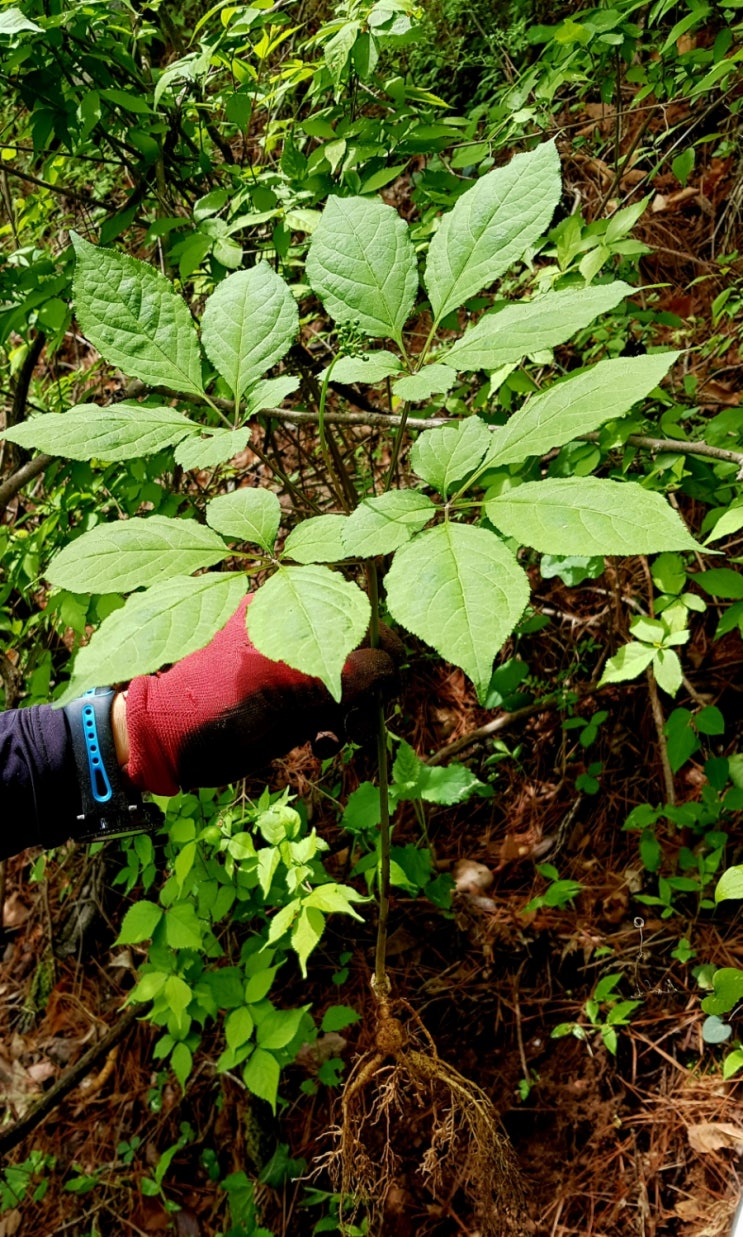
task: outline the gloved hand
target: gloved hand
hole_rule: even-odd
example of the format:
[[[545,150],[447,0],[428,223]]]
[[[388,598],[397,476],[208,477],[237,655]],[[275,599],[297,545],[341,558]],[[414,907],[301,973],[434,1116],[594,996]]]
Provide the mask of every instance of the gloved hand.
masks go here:
[[[382,641],[386,648],[361,648],[350,654],[342,673],[343,695],[337,705],[321,681],[265,657],[252,645],[245,626],[249,595],[207,647],[188,656],[165,672],[133,679],[126,694],[126,728],[128,736],[128,760],[123,771],[137,788],[168,796],[180,788],[221,785],[236,779],[322,733],[331,731],[342,741],[349,735],[350,719],[374,706],[375,694],[392,695],[396,682],[395,658],[402,650],[402,643],[386,629]]]

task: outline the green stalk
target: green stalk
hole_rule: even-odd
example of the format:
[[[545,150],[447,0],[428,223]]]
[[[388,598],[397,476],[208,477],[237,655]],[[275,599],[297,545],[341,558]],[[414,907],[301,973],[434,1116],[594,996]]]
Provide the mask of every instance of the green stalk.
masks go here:
[[[330,378],[332,370],[338,357],[337,355],[327,368],[323,381],[318,406],[318,433],[321,451],[328,475],[328,479],[336,498],[345,511],[349,511],[349,505],[341,482],[338,477],[328,445],[325,423],[325,410]]]
[[[389,912],[391,830],[390,825],[387,739],[384,708],[380,698],[377,710],[377,756],[380,800],[380,846],[378,868],[379,905],[373,986],[377,1000],[385,1004],[390,990],[390,984],[386,968],[386,954]],[[366,565],[371,607],[370,640],[372,648],[379,647],[379,598],[377,564],[373,560]]]

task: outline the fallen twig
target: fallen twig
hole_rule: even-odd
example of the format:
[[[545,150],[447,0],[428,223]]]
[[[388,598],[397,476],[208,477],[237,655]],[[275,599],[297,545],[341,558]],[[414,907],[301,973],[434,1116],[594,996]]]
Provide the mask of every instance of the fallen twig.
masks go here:
[[[115,1044],[122,1039],[137,1017],[136,1007],[130,1007],[96,1044],[91,1047],[59,1080],[37,1103],[26,1115],[0,1134],[0,1156],[4,1156],[26,1138],[69,1092],[75,1088],[101,1057],[105,1056]]]

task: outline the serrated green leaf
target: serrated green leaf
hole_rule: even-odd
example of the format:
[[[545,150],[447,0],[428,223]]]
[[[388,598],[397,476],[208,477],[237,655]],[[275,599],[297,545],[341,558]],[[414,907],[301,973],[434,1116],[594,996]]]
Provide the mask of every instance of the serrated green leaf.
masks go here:
[[[692,725],[692,716],[687,709],[677,708],[671,712],[664,726],[664,734],[667,739],[668,758],[672,770],[675,774],[699,747],[699,741]]]
[[[715,971],[713,978],[714,996],[707,997],[701,1002],[703,1011],[719,1015],[733,1009],[743,998],[743,970],[735,967],[724,967]],[[716,1008],[710,1008],[714,1004]]]
[[[171,1057],[171,1066],[178,1082],[182,1090],[185,1091],[186,1082],[192,1070],[193,1064],[193,1057],[190,1049],[185,1042],[178,1042],[174,1048]]]
[[[182,893],[183,886],[193,867],[196,857],[196,842],[192,841],[183,846],[176,856],[174,864],[174,870],[179,889]]]
[[[29,18],[18,8],[14,6],[4,10],[0,15],[0,35],[10,35],[26,31],[35,32],[42,32],[43,28]]]
[[[144,900],[136,903],[128,909],[122,922],[119,934],[116,940],[116,944],[138,943],[151,938],[155,928],[162,917],[163,912],[160,907],[148,901]]]
[[[693,549],[697,545],[678,514],[659,493],[643,489],[639,484],[588,477],[573,478],[547,478],[542,481],[526,483],[485,502],[485,511],[492,523],[504,533],[517,539],[520,543],[549,554],[582,556],[644,554],[665,550]]]
[[[254,1025],[254,1019],[248,1007],[242,1006],[231,1011],[225,1020],[224,1026],[226,1043],[230,1048],[235,1049],[246,1043],[253,1033]]]
[[[330,1006],[323,1016],[320,1030],[324,1033],[340,1031],[360,1021],[362,1016],[352,1007],[342,1004]]]
[[[280,861],[279,849],[273,845],[259,849],[257,857],[257,873],[259,884],[265,898],[267,897],[274,876]]]
[[[261,487],[244,487],[216,498],[207,505],[206,518],[209,525],[227,537],[257,544],[270,553],[273,549],[281,518],[281,508],[278,498],[274,492]]]
[[[279,967],[266,967],[251,976],[246,983],[245,994],[245,1000],[253,1004],[262,1001],[270,990]]]
[[[613,308],[634,290],[621,280],[609,284],[583,288],[569,288],[549,293],[532,301],[508,305],[496,312],[486,314],[467,330],[440,359],[458,371],[491,370],[519,361],[526,356],[558,345],[592,322],[595,317]]]
[[[245,449],[251,438],[250,427],[240,430],[216,429],[206,437],[192,436],[180,442],[175,451],[175,461],[183,468],[187,470],[212,468],[228,461]]]
[[[75,310],[83,333],[109,363],[118,366],[125,374],[138,378],[146,384],[196,394],[202,394],[201,357],[195,325],[187,306],[168,280],[151,266],[127,255],[90,244],[71,232],[76,259],[73,287]]]
[[[694,719],[695,726],[698,732],[708,735],[722,735],[725,731],[725,721],[722,712],[715,706],[704,706],[696,715]]]
[[[303,898],[303,907],[313,907],[327,913],[346,913],[359,920],[364,918],[354,910],[352,903],[357,902],[364,902],[368,899],[351,887],[332,882],[315,887],[308,895]]]
[[[492,446],[492,434],[478,416],[470,416],[458,425],[442,427],[426,431],[420,435],[411,452],[411,466],[415,473],[445,497],[454,484],[476,469]]]
[[[362,831],[374,828],[379,825],[381,817],[379,788],[368,782],[363,782],[357,789],[350,794],[343,816],[343,827],[351,831]]]
[[[393,768],[395,797],[401,801],[421,798],[428,802],[450,805],[467,800],[474,789],[483,785],[465,765],[455,763],[447,767],[426,765],[405,741],[400,742]]]
[[[733,865],[725,870],[717,883],[714,896],[716,902],[731,899],[743,899],[743,865]]]
[[[414,490],[392,490],[380,496],[363,500],[342,525],[342,540],[346,554],[363,558],[391,552],[409,540],[412,535],[424,527],[435,514],[436,508],[429,498]]]
[[[294,924],[291,936],[291,945],[297,955],[303,977],[307,978],[307,959],[322,937],[325,925],[325,916],[319,908],[303,906],[301,911]]]
[[[64,704],[80,695],[90,687],[126,681],[137,675],[149,673],[204,646],[232,615],[246,590],[246,577],[241,573],[215,573],[195,577],[176,577],[130,597],[123,607],[110,614],[94,634],[89,644],[77,651],[71,683],[59,702]]]
[[[560,160],[554,142],[545,142],[530,152],[517,155],[505,166],[487,173],[459,198],[453,208],[444,217],[430,244],[424,279],[437,321],[486,287],[511,266],[542,233],[549,223],[561,194]]]
[[[655,649],[639,642],[631,642],[624,646],[612,657],[607,662],[599,684],[628,681],[637,677],[649,666],[655,654]]]
[[[165,984],[165,994],[169,1007],[180,1017],[188,1007],[193,996],[192,988],[180,977],[175,975],[170,975]]]
[[[743,574],[737,572],[730,568],[712,568],[695,574],[691,579],[712,596],[736,600],[743,599]]]
[[[360,23],[356,21],[349,21],[343,23],[333,36],[328,40],[324,47],[324,59],[334,83],[338,86],[347,62],[349,54],[355,43],[360,29]]]
[[[723,1079],[727,1081],[735,1075],[743,1066],[743,1049],[736,1049],[727,1055],[723,1063],[722,1073]]]
[[[154,1000],[162,991],[168,976],[168,972],[148,972],[142,975],[135,987],[128,995],[128,1000],[142,1003]]]
[[[168,407],[149,408],[133,403],[123,403],[103,407],[93,404],[76,405],[63,414],[38,416],[20,425],[3,430],[1,436],[26,448],[32,447],[50,454],[78,460],[100,459],[111,462],[132,459],[160,451],[198,433],[200,426],[179,412]]]
[[[140,587],[146,587],[176,575],[185,575],[221,561],[229,552],[221,538],[210,530],[192,520],[182,520],[154,515],[146,518],[139,517],[99,525],[67,545],[52,561],[46,571],[47,579],[55,586],[81,593],[127,592]]]
[[[172,948],[201,949],[205,927],[197,917],[195,906],[190,902],[180,902],[170,907],[166,913],[165,925],[167,942]]]
[[[433,395],[447,392],[453,385],[456,380],[456,370],[445,364],[428,364],[417,372],[399,379],[393,386],[393,393],[396,397],[413,402],[419,402],[427,400]]]
[[[243,1070],[243,1081],[250,1092],[268,1103],[275,1115],[280,1073],[280,1068],[275,1057],[268,1052],[260,1048],[256,1048]]]
[[[252,268],[235,272],[219,284],[206,303],[202,319],[202,341],[207,355],[228,384],[237,404],[246,389],[256,382],[269,368],[285,355],[297,334],[299,321],[296,303],[287,283],[263,260]]]
[[[732,506],[726,511],[722,515],[706,538],[704,544],[707,545],[720,538],[732,535],[743,526],[743,506]]]
[[[271,944],[279,940],[293,924],[301,908],[301,903],[299,899],[295,899],[279,910],[270,918],[267,943]]]
[[[348,517],[338,514],[332,514],[307,518],[289,534],[284,545],[284,555],[302,564],[338,562],[347,556],[342,537],[342,532]]]
[[[305,1010],[301,1008],[288,1010],[278,1009],[269,1012],[257,1027],[257,1041],[259,1046],[267,1050],[277,1051],[286,1047],[295,1037],[305,1016]]]
[[[307,279],[333,319],[340,323],[356,322],[368,335],[392,338],[400,344],[402,330],[414,303],[418,282],[416,257],[406,223],[393,208],[376,199],[358,197],[344,198],[330,196],[319,224],[313,233],[306,265]]]
[[[246,396],[245,417],[251,417],[256,413],[265,409],[281,405],[286,397],[299,388],[299,379],[292,375],[284,374],[277,377],[262,379],[250,388]]]
[[[322,680],[335,700],[341,699],[341,672],[347,656],[362,640],[370,620],[370,606],[367,598],[356,585],[325,567],[312,565],[299,567],[283,567],[258,590],[248,611],[248,630],[255,646],[267,657],[284,662],[293,668]]]
[[[683,678],[683,673],[679,657],[672,648],[657,650],[653,662],[653,671],[658,685],[670,696],[675,696],[681,686]]]
[[[442,657],[460,667],[474,682],[481,701],[487,692],[495,656],[521,616],[529,597],[529,584],[525,573],[499,538],[484,529],[449,522],[420,534],[396,552],[386,583],[388,606],[396,621],[432,646]]]
[[[598,428],[607,421],[624,415],[636,402],[648,394],[659,383],[680,354],[676,351],[638,357],[610,359],[600,362],[590,369],[530,397],[503,427],[494,432],[490,462],[495,465],[521,462],[531,456],[544,454],[553,448]]]
[[[400,374],[403,362],[394,354],[384,349],[353,356],[342,356],[337,359],[332,369],[331,377],[334,382],[345,384],[359,383],[371,385]],[[323,381],[327,373],[327,369],[318,374],[318,380]]]

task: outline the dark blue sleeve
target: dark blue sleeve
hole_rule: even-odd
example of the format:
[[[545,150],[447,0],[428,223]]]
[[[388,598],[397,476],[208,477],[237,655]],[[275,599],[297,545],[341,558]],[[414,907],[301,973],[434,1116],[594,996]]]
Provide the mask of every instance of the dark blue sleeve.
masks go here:
[[[55,846],[74,834],[77,814],[80,810],[80,799],[72,749],[64,712],[45,705],[0,713],[0,859],[32,846]]]

